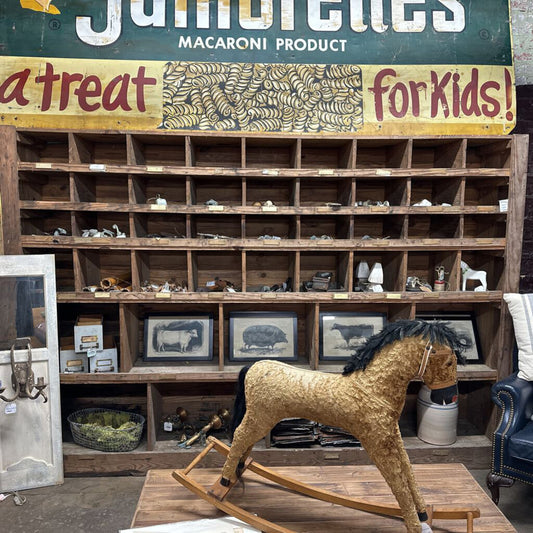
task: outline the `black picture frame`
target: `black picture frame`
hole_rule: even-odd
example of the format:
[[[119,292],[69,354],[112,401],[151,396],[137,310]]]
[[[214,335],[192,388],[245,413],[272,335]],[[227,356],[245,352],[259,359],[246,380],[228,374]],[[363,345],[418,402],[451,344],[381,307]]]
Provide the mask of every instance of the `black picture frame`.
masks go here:
[[[347,312],[320,312],[319,317],[319,360],[324,361],[343,361],[348,360],[355,350],[371,336],[381,331],[386,323],[386,313]]]
[[[270,359],[282,361],[296,361],[298,357],[297,328],[297,314],[293,312],[230,312],[229,317],[229,361],[256,361],[262,359]]]
[[[144,349],[143,360],[147,362],[198,361],[207,361],[213,359],[213,313],[177,313],[161,315],[156,314],[145,317],[144,326]]]
[[[416,318],[424,320],[438,320],[443,322],[447,322],[449,326],[458,334],[465,348],[462,353],[466,360],[466,364],[479,364],[483,363],[483,359],[476,321],[474,313],[429,313],[417,313]]]

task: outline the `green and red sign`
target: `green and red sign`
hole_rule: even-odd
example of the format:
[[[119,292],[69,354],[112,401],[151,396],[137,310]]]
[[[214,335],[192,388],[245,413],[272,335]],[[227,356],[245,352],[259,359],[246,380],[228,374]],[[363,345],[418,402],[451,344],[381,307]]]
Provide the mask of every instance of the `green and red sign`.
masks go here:
[[[38,127],[115,128],[261,132],[377,134],[448,133],[508,133],[515,125],[514,80],[508,2],[500,0],[238,0],[48,0],[5,0],[0,6],[1,49],[0,78],[0,114],[3,123]]]

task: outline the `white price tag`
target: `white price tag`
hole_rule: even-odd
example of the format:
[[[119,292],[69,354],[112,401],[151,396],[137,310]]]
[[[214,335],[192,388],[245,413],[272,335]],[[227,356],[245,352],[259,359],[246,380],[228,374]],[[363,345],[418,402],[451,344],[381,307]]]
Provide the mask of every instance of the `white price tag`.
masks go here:
[[[500,212],[507,212],[508,210],[508,199],[501,199],[503,200],[499,200],[499,204]]]
[[[5,414],[12,414],[16,413],[17,409],[16,403],[7,403],[5,407]]]
[[[164,431],[171,432],[173,431],[173,426],[172,422],[170,422],[166,421],[165,423],[164,421]]]
[[[87,356],[88,358],[92,358],[92,357],[96,356],[97,352],[97,350],[93,348],[94,349],[88,349],[87,352]]]

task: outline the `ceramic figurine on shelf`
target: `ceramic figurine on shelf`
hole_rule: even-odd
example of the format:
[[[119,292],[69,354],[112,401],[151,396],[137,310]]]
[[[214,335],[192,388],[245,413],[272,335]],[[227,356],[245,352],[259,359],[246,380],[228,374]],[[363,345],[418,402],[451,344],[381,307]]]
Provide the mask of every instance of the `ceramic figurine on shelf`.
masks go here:
[[[442,265],[440,265],[435,268],[435,273],[434,290],[437,292],[441,292],[445,290],[447,283],[445,279],[445,275],[449,273],[445,271],[445,267]]]
[[[383,269],[381,263],[375,263],[370,270],[368,278],[368,281],[366,290],[369,292],[373,292],[380,293],[384,291],[382,286],[384,279],[383,273]]]
[[[476,270],[471,269],[467,263],[461,260],[461,269],[463,278],[462,283],[462,291],[466,291],[466,286],[468,281],[477,281],[481,284],[474,288],[474,292],[480,292],[487,291],[487,275],[486,271]]]

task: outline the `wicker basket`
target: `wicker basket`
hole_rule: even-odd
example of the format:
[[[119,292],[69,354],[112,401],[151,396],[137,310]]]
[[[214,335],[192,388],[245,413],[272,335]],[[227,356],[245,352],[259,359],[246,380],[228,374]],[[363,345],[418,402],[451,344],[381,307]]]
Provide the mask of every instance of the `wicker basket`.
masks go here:
[[[138,414],[101,408],[90,408],[74,412],[67,417],[73,437],[75,443],[93,449],[109,452],[126,452],[135,449],[139,444],[144,426],[145,418]]]

